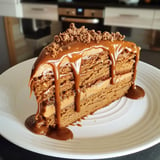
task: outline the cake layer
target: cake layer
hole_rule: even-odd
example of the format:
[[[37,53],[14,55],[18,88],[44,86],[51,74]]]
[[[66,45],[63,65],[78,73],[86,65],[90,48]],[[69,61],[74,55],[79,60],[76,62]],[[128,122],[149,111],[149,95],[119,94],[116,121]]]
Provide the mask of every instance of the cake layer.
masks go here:
[[[127,74],[116,80],[118,81],[116,84],[112,85],[110,85],[109,80],[104,81],[99,83],[95,85],[90,88],[85,92],[81,94],[81,104],[80,102],[81,111],[79,112],[75,112],[74,97],[70,97],[68,101],[68,102],[64,100],[64,103],[62,100],[62,105],[60,106],[67,106],[61,109],[61,127],[64,127],[76,121],[76,120],[86,116],[94,112],[99,109],[108,105],[112,102],[116,100],[125,95],[132,84],[131,80],[132,78],[131,74]],[[53,109],[54,108],[53,106],[49,106],[47,111],[47,107],[44,115],[47,119],[48,125],[53,126],[55,126],[56,119],[55,112]]]
[[[84,99],[89,99],[89,97],[99,92],[102,92],[100,91],[106,89],[106,90],[114,86],[114,85],[111,85],[110,82],[111,78],[108,79],[103,81],[99,81],[95,84],[88,88],[81,93],[80,99],[81,103]],[[129,72],[131,73],[127,73],[122,75],[116,76],[116,81],[115,86],[116,85],[126,82],[131,84],[132,82],[132,80],[133,72]],[[42,115],[47,118],[48,117],[52,115],[53,114],[55,114],[55,108],[54,104],[49,104],[51,105],[47,105],[43,108],[42,106],[41,116]],[[61,101],[61,110],[62,110],[68,107],[69,106],[74,105],[75,101],[74,97],[76,96],[74,95],[73,95],[66,98]]]
[[[79,85],[81,90],[82,91],[89,87],[98,81],[101,81],[106,79],[110,77],[111,75],[111,71],[110,73],[111,67],[111,61],[104,51],[102,52],[97,55],[92,55],[87,58],[86,57],[82,60],[80,77],[80,81]],[[36,77],[32,83],[33,89],[37,98],[40,101],[45,105],[45,104],[49,105],[50,104],[55,103],[55,95],[54,97],[55,92],[54,77],[53,71],[50,71],[46,73],[42,76],[41,74],[37,79]],[[75,82],[74,76],[70,64],[65,64],[67,65],[63,65],[60,69],[60,92],[61,100],[75,94],[74,90]],[[129,72],[134,69],[133,68],[134,60],[134,56],[125,52],[121,54],[120,54],[117,62],[115,72],[116,70],[116,75],[120,75]]]

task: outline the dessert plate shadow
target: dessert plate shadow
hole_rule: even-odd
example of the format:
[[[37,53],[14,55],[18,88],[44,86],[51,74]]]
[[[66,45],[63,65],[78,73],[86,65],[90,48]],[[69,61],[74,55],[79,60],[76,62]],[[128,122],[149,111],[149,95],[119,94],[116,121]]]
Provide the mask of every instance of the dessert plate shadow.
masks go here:
[[[137,75],[136,84],[142,87],[145,91],[145,97],[138,100],[132,100],[125,97],[118,100],[106,107],[100,110],[80,121],[68,127],[73,131],[74,137],[72,140],[65,141],[55,140],[44,136],[33,134],[25,127],[24,123],[27,117],[35,113],[36,113],[37,105],[33,95],[30,99],[29,97],[30,93],[30,89],[28,85],[31,69],[35,59],[30,59],[15,66],[0,75],[0,134],[11,142],[23,148],[42,154],[57,157],[76,159],[95,159],[117,157],[137,152],[148,148],[159,143],[160,141],[160,70],[150,65],[143,62],[139,62]]]

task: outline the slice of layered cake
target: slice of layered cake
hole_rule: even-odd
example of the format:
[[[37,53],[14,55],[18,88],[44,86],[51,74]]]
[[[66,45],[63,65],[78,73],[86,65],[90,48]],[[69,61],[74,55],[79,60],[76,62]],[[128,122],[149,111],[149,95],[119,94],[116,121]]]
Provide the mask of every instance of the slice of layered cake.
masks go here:
[[[114,101],[127,94],[127,96],[132,96],[132,98],[136,98],[144,96],[144,92],[140,88],[135,86],[136,70],[139,57],[140,48],[134,43],[126,41],[124,41],[124,36],[119,33],[112,33],[89,30],[83,26],[80,28],[76,28],[73,22],[66,31],[54,37],[54,41],[43,49],[38,58],[34,64],[31,75],[29,84],[36,97],[38,106],[37,113],[26,120],[26,126],[33,132],[50,136],[59,139],[69,139],[73,136],[66,127],[71,124],[103,107],[105,107]],[[58,132],[62,132],[60,134],[64,133],[66,134],[60,137],[59,136]],[[138,96],[137,92],[137,88],[140,93]],[[64,136],[70,133],[69,137]]]

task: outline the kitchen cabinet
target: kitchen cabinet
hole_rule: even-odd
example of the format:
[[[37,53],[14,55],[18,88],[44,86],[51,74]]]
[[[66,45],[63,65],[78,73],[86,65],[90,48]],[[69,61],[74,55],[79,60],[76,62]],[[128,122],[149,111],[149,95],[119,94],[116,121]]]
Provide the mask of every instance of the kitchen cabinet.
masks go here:
[[[104,17],[104,24],[107,25],[115,26],[130,27],[140,28],[151,29],[152,27],[153,20],[154,14],[155,11],[152,9],[146,9],[138,8],[140,9],[132,8],[127,8],[107,7],[105,8]],[[157,18],[158,16],[159,12],[158,14],[157,12]]]
[[[43,19],[48,20],[58,20],[58,7],[55,3],[55,5],[43,4],[25,3],[21,3],[21,1],[19,0],[0,0],[0,16],[12,17],[23,18]]]
[[[153,29],[159,29],[160,31],[160,10],[156,10],[154,11],[153,24]]]
[[[58,6],[56,5],[39,4],[38,4],[24,3],[22,5],[23,14],[23,18],[27,18],[40,19],[57,21],[58,19]]]
[[[0,0],[0,16],[4,16],[17,17],[22,17],[22,6],[20,2],[20,0]]]

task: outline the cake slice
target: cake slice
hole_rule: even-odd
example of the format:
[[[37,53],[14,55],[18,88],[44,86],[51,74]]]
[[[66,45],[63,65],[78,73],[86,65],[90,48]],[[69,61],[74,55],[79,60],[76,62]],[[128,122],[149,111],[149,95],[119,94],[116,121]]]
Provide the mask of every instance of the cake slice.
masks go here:
[[[89,30],[83,26],[80,28],[76,28],[73,22],[66,31],[54,37],[54,41],[43,49],[33,66],[29,84],[36,97],[38,106],[37,113],[26,120],[26,126],[32,131],[39,134],[49,135],[55,138],[54,133],[58,131],[67,132],[70,132],[65,130],[67,126],[103,107],[105,107],[114,101],[127,94],[130,89],[137,89],[134,84],[136,76],[136,69],[139,56],[140,48],[136,46],[136,44],[132,42],[124,41],[124,36],[119,33],[112,33]],[[56,137],[57,140],[62,138]],[[64,137],[61,139],[69,139]],[[72,138],[72,134],[69,138]]]

